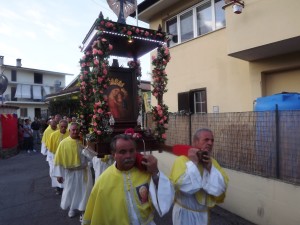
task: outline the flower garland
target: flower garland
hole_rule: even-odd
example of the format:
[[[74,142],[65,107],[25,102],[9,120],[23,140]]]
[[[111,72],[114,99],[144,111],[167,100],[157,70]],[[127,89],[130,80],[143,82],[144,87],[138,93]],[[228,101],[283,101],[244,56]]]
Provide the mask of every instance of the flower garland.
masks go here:
[[[109,123],[110,114],[107,102],[107,98],[104,94],[105,90],[108,88],[109,84],[108,72],[109,68],[108,58],[111,50],[114,48],[105,38],[101,37],[101,33],[99,33],[97,40],[93,41],[92,48],[93,61],[91,64],[92,68],[93,66],[91,83],[92,87],[92,92],[94,96],[93,113],[92,119],[93,135],[98,140],[104,139],[108,136],[110,128]]]
[[[98,30],[101,31],[107,31],[114,32],[120,34],[126,35],[129,40],[134,38],[132,37],[147,38],[163,42],[166,42],[169,38],[167,35],[159,30],[152,30],[129,25],[115,22],[108,20],[103,19],[103,15],[100,14],[99,18],[96,21],[96,25]]]
[[[152,82],[153,80],[152,87],[153,87],[152,94],[158,101],[158,105],[153,107],[152,108],[153,121],[156,123],[155,134],[156,132],[157,139],[160,143],[164,143],[166,139],[166,134],[167,126],[169,118],[168,107],[167,105],[163,104],[163,94],[168,91],[166,88],[168,80],[167,75],[165,70],[167,63],[171,60],[169,49],[165,46],[160,46],[157,50],[157,56],[152,56],[152,65],[155,67],[152,71]]]
[[[152,118],[156,123],[155,134],[156,132],[156,140],[157,138],[158,142],[163,143],[166,139],[167,138],[166,131],[168,127],[169,115],[168,110],[168,106],[164,104],[160,105],[159,103],[158,105],[153,107],[152,110]]]
[[[93,97],[92,88],[89,84],[91,79],[92,74],[90,68],[91,65],[93,60],[93,57],[90,51],[86,51],[83,56],[80,60],[79,62],[81,67],[81,70],[79,78],[80,90],[80,110],[81,128],[81,132],[84,138],[89,132],[89,124],[91,123],[92,107],[90,107],[92,101],[93,103]]]

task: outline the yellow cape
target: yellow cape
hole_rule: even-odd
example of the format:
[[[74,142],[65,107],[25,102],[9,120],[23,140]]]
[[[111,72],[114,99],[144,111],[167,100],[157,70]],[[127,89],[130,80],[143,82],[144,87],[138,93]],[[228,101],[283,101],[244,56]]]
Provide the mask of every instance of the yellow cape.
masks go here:
[[[69,136],[61,141],[57,149],[54,160],[54,164],[60,166],[61,166],[67,169],[70,168],[75,168],[80,166],[81,164],[80,156],[81,152],[81,144],[79,139],[73,139]]]
[[[47,141],[52,133],[56,131],[56,130],[51,129],[51,126],[47,126],[49,127],[44,131],[42,139],[42,141],[47,147]]]
[[[56,130],[55,132],[51,133],[50,137],[47,141],[46,145],[48,148],[48,150],[54,154],[55,154],[58,146],[61,141],[69,136],[69,132],[67,130],[65,134],[60,133],[60,130]]]
[[[119,171],[113,164],[103,172],[96,182],[89,198],[83,220],[83,224],[100,225],[126,225],[130,224],[130,220],[128,212],[128,200],[126,197],[126,192],[130,194],[133,201],[133,206],[136,210],[137,216],[141,222],[141,224],[148,224],[148,222],[153,220],[153,208],[150,197],[148,192],[148,201],[141,203],[139,196],[139,188],[145,185],[149,187],[151,176],[149,173],[139,170],[135,167],[128,171]]]

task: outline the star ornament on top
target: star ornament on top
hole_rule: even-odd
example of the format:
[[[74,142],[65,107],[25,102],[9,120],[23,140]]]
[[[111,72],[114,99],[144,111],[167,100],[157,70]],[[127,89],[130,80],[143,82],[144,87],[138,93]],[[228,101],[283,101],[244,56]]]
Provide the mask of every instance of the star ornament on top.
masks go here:
[[[136,10],[136,0],[107,0],[107,2],[109,6],[112,10],[118,17],[118,21],[116,22],[126,24],[126,18]]]

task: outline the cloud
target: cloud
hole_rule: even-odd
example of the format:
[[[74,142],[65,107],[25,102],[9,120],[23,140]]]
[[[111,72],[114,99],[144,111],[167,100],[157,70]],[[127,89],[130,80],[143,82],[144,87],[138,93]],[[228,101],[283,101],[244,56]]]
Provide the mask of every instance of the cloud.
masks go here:
[[[8,24],[4,23],[0,23],[0,34],[8,36],[12,36],[13,32],[13,31],[12,27]]]
[[[28,37],[33,40],[37,40],[37,36],[35,32],[29,31],[25,31],[24,33],[23,31],[23,35]]]
[[[2,7],[0,9],[1,20],[5,19],[14,20],[18,20],[22,18],[22,17],[12,10]]]

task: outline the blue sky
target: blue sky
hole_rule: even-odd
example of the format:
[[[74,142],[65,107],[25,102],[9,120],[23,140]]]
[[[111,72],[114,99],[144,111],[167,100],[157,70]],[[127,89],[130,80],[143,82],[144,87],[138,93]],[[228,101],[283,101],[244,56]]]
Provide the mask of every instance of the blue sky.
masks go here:
[[[22,58],[22,67],[69,73],[74,75],[74,77],[70,76],[65,77],[67,84],[79,74],[80,70],[78,61],[82,56],[79,47],[101,10],[105,17],[117,22],[117,17],[110,9],[106,0],[28,0],[24,1],[20,0],[8,0],[1,1],[0,14],[0,55],[4,56],[4,64],[11,65],[16,65],[16,58]],[[143,75],[142,79],[150,80],[150,62],[149,55],[146,55],[141,58],[142,64]],[[126,23],[136,25],[136,20],[128,17]],[[138,26],[147,27],[147,23],[139,22]],[[139,4],[143,0],[138,0]]]

